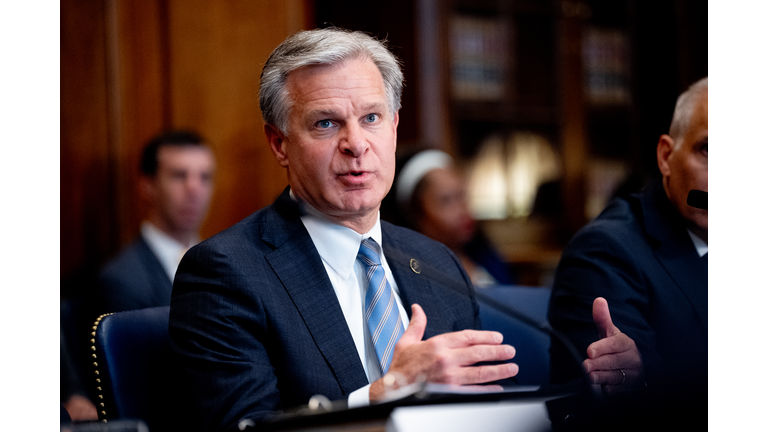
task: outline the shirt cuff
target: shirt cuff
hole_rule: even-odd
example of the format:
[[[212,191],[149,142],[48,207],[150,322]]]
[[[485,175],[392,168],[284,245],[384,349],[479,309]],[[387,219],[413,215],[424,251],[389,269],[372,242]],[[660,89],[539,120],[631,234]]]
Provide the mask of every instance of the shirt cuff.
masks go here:
[[[348,398],[348,408],[354,408],[368,406],[370,405],[369,393],[371,384],[369,384],[351,393]]]

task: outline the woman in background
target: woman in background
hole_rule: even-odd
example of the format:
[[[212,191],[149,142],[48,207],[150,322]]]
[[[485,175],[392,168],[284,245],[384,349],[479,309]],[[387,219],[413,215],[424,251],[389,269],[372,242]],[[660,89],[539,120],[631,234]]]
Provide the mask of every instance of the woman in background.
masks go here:
[[[395,179],[391,190],[382,204],[381,218],[390,222],[413,229],[444,244],[452,250],[462,262],[475,287],[515,284],[515,278],[508,264],[501,259],[490,242],[477,227],[476,222],[469,211],[465,181],[456,168],[451,157],[447,153],[437,150],[424,150],[398,159]]]

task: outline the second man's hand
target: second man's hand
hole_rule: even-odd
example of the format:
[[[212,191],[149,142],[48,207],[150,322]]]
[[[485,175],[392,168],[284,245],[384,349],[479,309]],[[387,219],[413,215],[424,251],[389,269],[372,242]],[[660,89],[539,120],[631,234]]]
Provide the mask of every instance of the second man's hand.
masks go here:
[[[601,297],[597,297],[593,304],[593,319],[598,329],[600,340],[591,344],[587,349],[587,358],[583,363],[584,369],[589,375],[590,383],[601,385],[604,395],[611,397],[644,386],[644,370],[641,356],[634,340],[619,330],[612,322],[607,301]]]
[[[503,337],[500,333],[491,331],[466,330],[438,335],[426,340],[422,341],[427,322],[427,318],[422,308],[415,303],[412,307],[412,315],[409,326],[396,345],[392,361],[388,373],[397,373],[409,383],[415,382],[419,377],[423,377],[427,382],[466,385],[487,383],[515,376],[519,370],[517,364],[509,363],[493,365],[471,366],[480,362],[506,361],[512,359],[516,354],[513,346],[502,344]],[[371,402],[381,401],[385,398],[386,387],[382,378],[371,384],[369,396]]]

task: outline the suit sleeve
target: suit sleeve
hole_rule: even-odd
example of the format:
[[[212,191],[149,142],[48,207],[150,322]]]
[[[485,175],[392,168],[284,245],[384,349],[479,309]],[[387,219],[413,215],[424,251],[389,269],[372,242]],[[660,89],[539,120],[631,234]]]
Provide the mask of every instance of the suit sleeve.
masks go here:
[[[586,348],[600,338],[592,317],[592,305],[595,297],[603,297],[607,300],[613,322],[624,333],[633,339],[637,345],[647,369],[661,360],[654,349],[656,337],[654,330],[646,319],[650,301],[641,260],[637,259],[637,248],[642,246],[612,234],[597,223],[579,232],[565,250],[556,271],[548,318],[553,328],[565,334],[583,357],[577,362],[557,339],[552,341],[551,352],[551,379],[553,383],[564,383],[578,377],[581,372],[580,362],[586,358]]]
[[[256,295],[245,295],[246,289],[238,286],[238,270],[227,256],[205,244],[191,250],[183,259],[175,281],[169,325],[170,345],[175,366],[175,384],[178,416],[188,421],[187,430],[236,430],[240,419],[266,419],[274,412],[282,409],[274,370],[267,352],[267,333],[263,307]]]

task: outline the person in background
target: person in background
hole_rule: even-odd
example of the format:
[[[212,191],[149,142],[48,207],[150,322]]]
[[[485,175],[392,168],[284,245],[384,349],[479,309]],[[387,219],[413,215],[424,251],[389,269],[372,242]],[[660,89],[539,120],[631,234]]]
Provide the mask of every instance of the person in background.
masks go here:
[[[60,399],[62,410],[61,422],[83,421],[98,420],[97,410],[95,405],[88,396],[88,392],[83,388],[82,379],[77,367],[74,363],[73,354],[69,346],[70,342],[66,336],[64,330],[60,326]]]
[[[284,410],[307,404],[315,394],[352,407],[385,401],[388,390],[419,381],[476,385],[516,376],[519,367],[513,363],[474,365],[478,362],[506,362],[515,355],[514,347],[503,344],[501,333],[479,330],[478,306],[470,279],[448,247],[417,233],[379,220],[379,208],[393,181],[403,75],[398,61],[383,43],[363,33],[331,28],[300,32],[286,39],[273,51],[262,70],[259,94],[266,138],[278,163],[287,170],[288,186],[275,202],[192,248],[182,259],[174,284],[169,325],[175,391],[172,399],[178,403],[178,418],[188,423],[183,430],[235,430],[266,421]],[[456,284],[455,289],[431,275],[439,274]]]
[[[681,422],[688,430],[706,428],[708,368],[708,210],[687,205],[690,190],[708,191],[708,78],[703,78],[678,97],[669,132],[658,139],[656,153],[661,177],[640,193],[614,201],[595,219],[577,233],[564,251],[556,272],[548,319],[552,326],[569,337],[579,351],[588,355],[583,364],[592,384],[600,387],[609,400],[637,415],[624,421],[643,419],[653,423],[649,426],[666,428]],[[575,377],[573,361],[554,339],[552,349],[552,382],[563,382]]]
[[[476,221],[470,213],[467,196],[466,182],[455,165],[451,156],[441,150],[427,149],[408,154],[398,160],[394,186],[382,204],[382,218],[392,223],[410,228],[446,245],[458,256],[475,287],[515,284],[516,280],[512,267],[502,259],[487,237],[478,229]]]
[[[100,270],[97,280],[99,314],[159,306],[170,305],[172,283],[179,261],[188,248],[199,242],[198,231],[207,214],[213,191],[214,183],[215,162],[212,150],[197,133],[181,130],[162,133],[152,139],[143,150],[141,161],[140,192],[149,205],[148,215],[141,225],[141,234],[135,241],[123,249]]]

